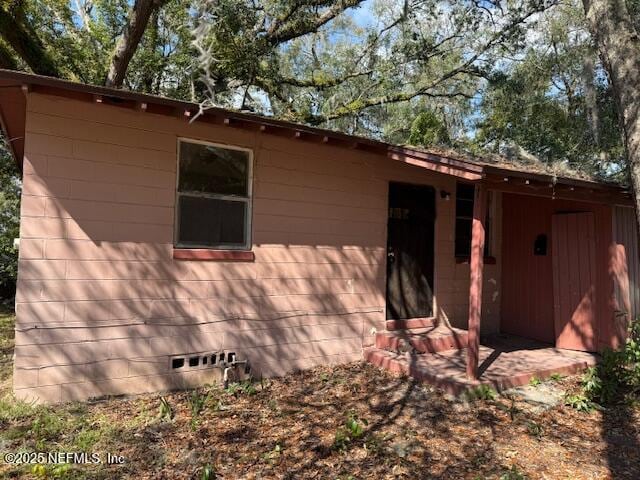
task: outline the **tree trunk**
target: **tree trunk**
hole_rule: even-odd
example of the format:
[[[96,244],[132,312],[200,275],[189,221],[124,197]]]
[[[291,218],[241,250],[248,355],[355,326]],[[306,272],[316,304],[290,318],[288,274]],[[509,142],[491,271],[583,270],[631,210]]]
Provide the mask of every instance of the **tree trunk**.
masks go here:
[[[126,72],[129,64],[144,33],[150,17],[152,13],[163,5],[168,0],[136,0],[129,15],[128,21],[125,27],[123,34],[118,41],[112,58],[110,67],[105,81],[105,85],[111,87],[121,87],[124,81]]]
[[[60,73],[59,69],[49,55],[42,42],[34,29],[28,22],[24,15],[22,2],[10,2],[5,6],[0,7],[0,34],[3,38],[31,69],[35,73],[48,76],[59,77]]]
[[[163,69],[158,69],[154,62],[151,62],[144,65],[142,73],[142,85],[144,93],[158,93],[155,89],[156,82],[162,74]],[[159,11],[155,10],[151,16],[148,35],[149,45],[143,45],[149,57],[154,58],[159,42]]]
[[[1,41],[0,43],[0,68],[12,70],[17,70],[18,66],[16,61],[11,52]]]
[[[600,125],[599,112],[597,100],[597,92],[594,83],[595,73],[594,60],[590,54],[588,54],[584,60],[582,73],[584,86],[586,110],[588,122],[594,144],[600,149]]]
[[[634,197],[637,223],[640,231],[640,38],[633,24],[625,0],[583,0],[584,9],[592,33],[596,40],[604,66],[608,71],[618,109],[618,115],[623,131],[628,164],[628,170]]]

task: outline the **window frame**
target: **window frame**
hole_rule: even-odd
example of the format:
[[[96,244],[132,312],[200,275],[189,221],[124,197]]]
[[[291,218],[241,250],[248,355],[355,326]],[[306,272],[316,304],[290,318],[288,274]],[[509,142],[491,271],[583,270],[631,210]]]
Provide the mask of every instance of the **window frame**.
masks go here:
[[[483,254],[484,262],[490,264],[495,263],[494,248],[495,230],[496,196],[493,191],[487,189],[486,210],[484,213],[485,217],[485,242]],[[458,184],[462,184],[474,187],[474,194],[471,202],[474,209],[476,198],[476,184],[469,182],[464,182],[458,181],[456,184],[456,201],[454,207],[454,256],[457,263],[467,263],[470,259],[470,254],[464,254],[456,252],[455,248],[457,241],[457,224],[459,219],[469,220],[472,228],[473,222],[473,217],[469,218],[463,216],[459,216],[457,207],[458,197]],[[470,199],[463,199],[467,201]]]
[[[494,258],[495,221],[496,211],[496,197],[495,192],[491,190],[486,190],[486,204],[487,210],[485,214],[485,239],[484,258]]]
[[[468,182],[456,182],[456,192],[454,210],[454,255],[456,259],[469,259],[471,253],[462,253],[455,250],[458,243],[458,219],[470,222],[470,232],[469,245],[471,245],[472,237],[473,210],[475,206],[475,184]],[[462,200],[471,203],[471,215],[470,217],[458,215],[458,202]],[[459,190],[459,185],[463,185],[474,188],[472,198],[459,198],[458,192]]]
[[[177,137],[176,166],[175,201],[174,228],[174,236],[173,243],[174,249],[221,251],[250,251],[252,247],[252,224],[253,202],[253,183],[254,153],[252,149],[235,145],[207,141],[185,137]],[[248,153],[247,186],[247,196],[241,196],[200,192],[181,192],[179,188],[180,182],[180,155],[182,143],[189,143]],[[180,229],[180,212],[179,203],[181,195],[193,198],[203,198],[232,201],[245,203],[246,207],[245,220],[245,240],[244,244],[201,245],[180,243],[179,239]]]

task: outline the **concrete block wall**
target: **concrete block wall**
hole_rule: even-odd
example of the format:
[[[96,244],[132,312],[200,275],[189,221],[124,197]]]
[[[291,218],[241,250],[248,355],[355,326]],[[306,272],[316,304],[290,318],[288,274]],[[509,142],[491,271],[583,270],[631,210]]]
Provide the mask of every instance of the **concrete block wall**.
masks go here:
[[[112,107],[32,93],[28,94],[18,283],[14,390],[19,397],[54,402],[112,394],[130,394],[186,387],[218,380],[220,372],[214,369],[171,370],[170,357],[189,353],[231,351],[251,362],[255,374],[276,375],[324,364],[348,362],[362,358],[362,347],[372,343],[374,331],[384,329],[385,301],[387,193],[389,180],[424,184],[455,193],[455,179],[369,153],[231,128]],[[177,139],[181,137],[252,148],[254,155],[252,250],[256,261],[245,263],[173,260],[173,241]],[[455,199],[445,200],[437,196],[435,314],[460,326],[466,323],[465,266],[456,265],[453,253]]]

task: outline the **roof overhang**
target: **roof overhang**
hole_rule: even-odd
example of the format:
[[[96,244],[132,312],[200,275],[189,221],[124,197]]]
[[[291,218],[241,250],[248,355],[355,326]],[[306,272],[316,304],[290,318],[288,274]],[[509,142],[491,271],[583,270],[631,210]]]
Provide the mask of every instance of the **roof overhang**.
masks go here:
[[[112,88],[82,84],[54,78],[0,69],[0,86],[11,89],[13,106],[17,100],[18,94],[22,94],[22,112],[20,116],[14,107],[5,116],[5,134],[14,140],[13,154],[20,166],[22,160],[24,129],[24,91],[52,95],[82,101],[94,102],[151,113],[183,118],[190,121],[220,124],[230,127],[256,130],[266,134],[278,135],[306,141],[315,142],[380,153],[393,159],[445,174],[457,176],[473,182],[482,179],[482,167],[468,162],[457,161],[391,145],[383,142],[324,129],[307,126],[248,113],[236,112],[220,108],[208,108],[201,110],[200,104]]]
[[[20,171],[22,167],[22,160],[24,153],[25,122],[26,114],[26,100],[22,90],[22,86],[7,82],[0,78],[0,126],[4,134],[9,150],[16,162]]]
[[[219,108],[208,108],[203,111],[198,103],[180,101],[158,96],[99,86],[89,85],[27,73],[0,69],[0,121],[14,157],[20,169],[24,152],[26,101],[25,95],[31,92],[102,104],[139,111],[182,118],[186,120],[222,125],[232,128],[248,129],[267,134],[370,152],[385,156],[390,159],[472,182],[482,181],[495,190],[560,198],[567,197],[607,203],[632,204],[629,192],[618,185],[556,177],[478,163],[460,158],[391,144],[384,142],[243,112],[237,112]]]

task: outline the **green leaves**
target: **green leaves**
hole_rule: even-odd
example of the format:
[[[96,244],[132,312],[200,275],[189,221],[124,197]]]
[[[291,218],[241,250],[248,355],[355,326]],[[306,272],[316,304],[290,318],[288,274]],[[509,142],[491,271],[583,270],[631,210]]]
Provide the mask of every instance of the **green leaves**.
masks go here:
[[[595,366],[588,369],[585,373],[582,380],[582,388],[583,394],[578,396],[581,401],[583,396],[587,401],[604,405],[626,400],[637,400],[640,392],[640,320],[636,320],[630,325],[628,338],[624,346],[619,350],[605,349],[601,355],[601,361]]]
[[[597,405],[586,397],[585,395],[579,394],[569,394],[571,395],[566,395],[564,401],[566,405],[580,412],[588,413],[592,411],[597,408]]]
[[[158,419],[162,421],[170,421],[174,418],[174,413],[172,408],[168,400],[164,397],[160,397],[160,404],[158,410]]]
[[[345,450],[351,442],[361,438],[365,432],[365,427],[369,424],[365,419],[361,419],[354,413],[350,413],[347,418],[343,427],[340,427],[336,432],[334,440],[334,448],[341,450]]]
[[[606,76],[592,47],[592,40],[586,28],[581,5],[577,2],[570,2],[551,10],[529,29],[530,40],[523,51],[491,74],[480,104],[482,115],[476,122],[477,132],[475,140],[481,145],[498,152],[506,151],[510,145],[517,145],[542,162],[560,169],[567,167],[594,176],[610,176],[622,170],[624,158],[616,114]]]
[[[16,166],[3,141],[0,145],[0,291],[6,291],[10,296],[15,289],[17,270],[17,260],[18,252],[14,245],[14,239],[19,237],[19,201],[21,188]]]
[[[418,114],[412,124],[409,139],[409,143],[417,146],[448,145],[451,143],[447,129],[445,125],[434,111],[427,111]]]

